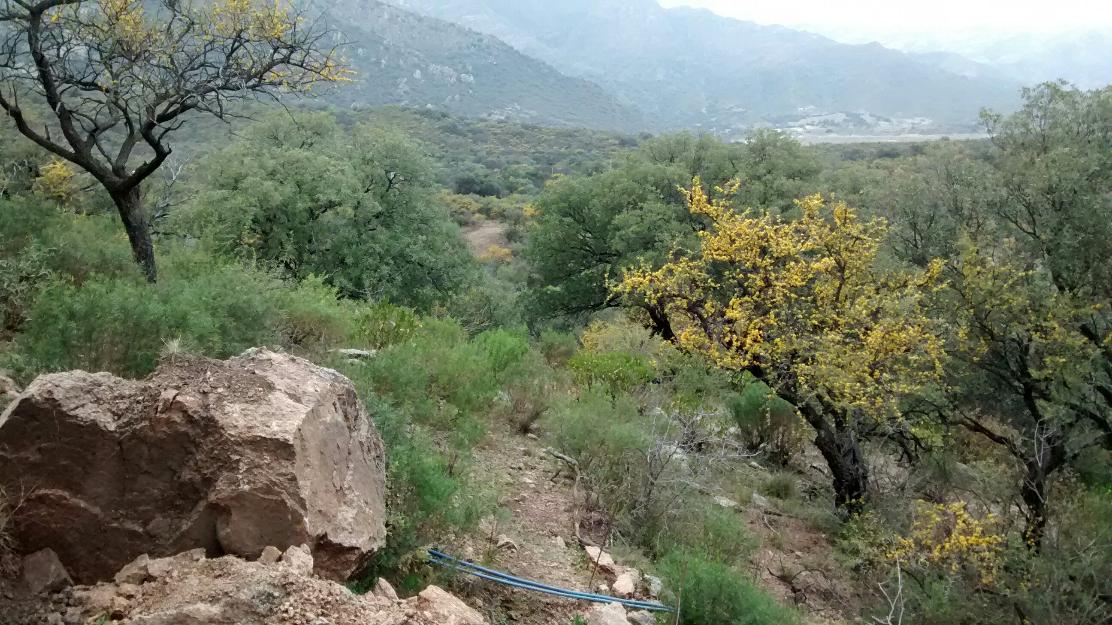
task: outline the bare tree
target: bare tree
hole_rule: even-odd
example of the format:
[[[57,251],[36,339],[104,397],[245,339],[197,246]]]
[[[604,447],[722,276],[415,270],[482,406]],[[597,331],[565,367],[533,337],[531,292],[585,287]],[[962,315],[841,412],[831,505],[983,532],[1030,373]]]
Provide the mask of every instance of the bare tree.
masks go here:
[[[332,32],[284,0],[216,0],[212,2],[181,0],[0,0],[0,108],[9,116],[20,133],[50,153],[85,170],[105,188],[120,213],[135,259],[150,282],[158,279],[149,216],[143,201],[141,186],[171,155],[170,135],[184,126],[191,113],[209,114],[220,119],[230,118],[229,104],[252,97],[308,92],[314,85],[348,80]]]

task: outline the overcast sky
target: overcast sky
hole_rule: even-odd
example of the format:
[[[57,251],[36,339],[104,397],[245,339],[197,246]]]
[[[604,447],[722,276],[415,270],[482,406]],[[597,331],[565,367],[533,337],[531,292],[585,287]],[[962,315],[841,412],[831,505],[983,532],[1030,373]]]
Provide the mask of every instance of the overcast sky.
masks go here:
[[[663,6],[687,5],[704,7],[721,14],[763,23],[790,26],[857,42],[873,40],[894,44],[923,36],[942,41],[980,30],[979,37],[994,34],[1043,33],[1095,28],[1112,29],[1112,0],[872,0],[660,0]]]

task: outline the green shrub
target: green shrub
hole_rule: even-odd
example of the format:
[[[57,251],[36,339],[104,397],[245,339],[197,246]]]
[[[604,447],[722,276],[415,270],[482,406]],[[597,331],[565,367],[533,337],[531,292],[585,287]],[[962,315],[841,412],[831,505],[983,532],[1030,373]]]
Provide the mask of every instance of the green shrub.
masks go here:
[[[356,306],[353,313],[351,338],[353,347],[372,349],[381,349],[406,342],[412,338],[421,327],[421,319],[412,309],[396,306],[383,301]]]
[[[798,492],[798,481],[796,476],[790,473],[781,471],[773,473],[765,480],[760,489],[762,493],[768,496],[783,500],[788,500],[796,497]]]
[[[378,552],[356,589],[366,591],[377,577],[386,573],[404,591],[417,591],[425,585],[429,571],[421,548],[429,544],[451,540],[497,508],[497,496],[480,484],[467,480],[459,456],[461,449],[441,447],[424,428],[411,423],[404,406],[396,406],[385,398],[377,397],[369,387],[370,382],[357,364],[345,371],[354,381],[383,438],[387,452],[387,473],[390,486],[388,505],[388,533],[386,545]]]
[[[790,404],[777,396],[763,383],[756,382],[748,385],[743,392],[727,400],[727,407],[739,428],[744,441],[752,451],[763,450],[773,462],[785,467],[802,449],[805,439],[806,430],[795,408]]]
[[[775,600],[758,588],[738,570],[700,554],[673,550],[659,562],[659,567],[662,578],[679,600],[681,621],[686,625],[793,625],[801,622],[799,615],[794,611],[779,604]]]
[[[492,405],[500,390],[490,353],[470,338],[467,332],[455,322],[448,320],[426,319],[410,340],[382,350],[364,366],[371,382],[371,388],[397,406],[405,406],[409,416],[416,422],[473,441],[482,433],[475,418]]]
[[[677,507],[677,512],[664,529],[655,538],[656,552],[665,554],[676,549],[689,553],[696,553],[716,561],[731,564],[739,564],[754,552],[759,544],[748,530],[744,518],[735,511],[726,509],[708,501],[683,501]]]
[[[194,252],[163,255],[163,277],[157,285],[148,285],[139,278],[92,278],[79,286],[59,278],[48,283],[41,290],[28,314],[29,318],[16,343],[27,365],[38,371],[80,369],[110,372],[139,378],[153,370],[166,343],[175,341],[183,350],[218,358],[237,354],[250,347],[273,344],[279,341],[283,319],[275,293],[283,287],[282,283],[264,274],[232,264],[224,264]]]
[[[277,302],[282,312],[282,342],[285,346],[313,350],[325,349],[335,346],[346,346],[347,339],[355,333],[354,324],[356,316],[353,311],[355,304],[340,300],[338,292],[319,278],[311,276],[301,282],[275,292]]]
[[[602,387],[614,395],[626,393],[653,380],[655,371],[651,361],[648,357],[637,354],[622,352],[594,353],[581,351],[569,360],[568,367],[573,374],[577,383],[589,387]]]
[[[505,330],[489,330],[477,336],[474,341],[477,347],[482,351],[486,358],[489,366],[496,377],[502,376],[507,370],[521,362],[529,350],[529,343],[525,336]]]
[[[538,342],[538,348],[550,364],[554,366],[565,366],[570,359],[575,355],[578,345],[578,338],[570,332],[563,332],[547,329],[541,332]]]

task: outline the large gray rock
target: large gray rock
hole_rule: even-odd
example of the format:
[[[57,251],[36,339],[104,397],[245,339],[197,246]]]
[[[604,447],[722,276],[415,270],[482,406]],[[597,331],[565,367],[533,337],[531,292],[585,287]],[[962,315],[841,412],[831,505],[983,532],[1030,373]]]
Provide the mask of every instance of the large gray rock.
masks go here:
[[[382,441],[347,378],[298,358],[263,350],[253,350],[227,361],[179,357],[143,381],[128,381],[103,373],[73,372],[41,376],[0,415],[0,487],[27,495],[13,527],[20,546],[29,551],[53,547],[70,574],[83,583],[107,579],[142,553],[156,558],[199,547],[213,556],[225,554],[254,558],[267,547],[309,546],[317,575],[342,580],[353,574],[384,541],[385,460]]]

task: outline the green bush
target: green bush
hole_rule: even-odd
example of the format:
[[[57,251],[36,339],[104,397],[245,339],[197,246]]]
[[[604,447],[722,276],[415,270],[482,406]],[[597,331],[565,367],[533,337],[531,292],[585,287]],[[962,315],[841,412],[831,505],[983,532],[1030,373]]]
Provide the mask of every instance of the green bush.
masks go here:
[[[466,479],[459,456],[463,449],[439,446],[430,432],[411,423],[405,406],[397,406],[385,398],[377,397],[369,387],[370,382],[357,364],[344,371],[354,380],[384,440],[387,452],[387,473],[390,486],[388,505],[388,533],[386,545],[379,551],[356,589],[366,591],[378,576],[386,574],[404,591],[418,591],[425,585],[429,571],[420,548],[433,543],[451,540],[497,508],[497,496],[481,485]]]
[[[538,348],[550,364],[554,366],[566,366],[567,362],[575,355],[578,347],[578,338],[570,332],[560,332],[555,330],[547,329],[541,332],[538,342]]]
[[[375,392],[390,399],[396,406],[404,406],[415,422],[473,441],[482,434],[476,418],[492,405],[500,390],[497,375],[490,353],[457,324],[449,320],[426,319],[410,340],[384,349],[364,365]]]
[[[183,252],[163,255],[163,279],[156,285],[148,285],[139,278],[91,278],[79,286],[60,278],[44,285],[28,315],[26,326],[15,342],[26,364],[37,371],[77,369],[112,372],[123,376],[142,377],[153,370],[166,343],[173,342],[185,350],[217,358],[230,356],[255,346],[274,344],[280,340],[283,317],[275,295],[284,285],[268,275],[232,264],[224,264],[197,253]]]
[[[775,600],[758,588],[739,571],[704,555],[690,552],[672,551],[660,561],[659,568],[662,578],[679,600],[681,621],[686,625],[793,625],[801,622],[799,615],[794,611],[779,604]]]
[[[756,382],[748,385],[743,392],[727,400],[727,407],[739,428],[744,441],[752,451],[764,450],[771,461],[785,467],[802,449],[805,439],[806,430],[794,407],[776,395],[763,383]]]
[[[796,476],[790,473],[781,471],[773,473],[765,480],[760,489],[762,493],[768,496],[783,500],[787,500],[796,497],[798,490],[798,480]]]
[[[621,352],[595,353],[581,352],[570,359],[568,366],[578,384],[590,387],[602,387],[614,395],[626,393],[653,380],[655,371],[651,361],[648,357],[637,354]]]
[[[421,326],[421,318],[411,309],[393,305],[386,302],[377,302],[356,306],[353,314],[352,325],[352,347],[371,349],[381,349],[406,342],[414,336]]]
[[[748,530],[744,518],[735,511],[722,508],[710,501],[684,501],[676,506],[677,512],[664,529],[655,538],[656,552],[665,554],[677,549],[690,553],[698,553],[715,561],[738,565],[754,552],[759,544]]]

